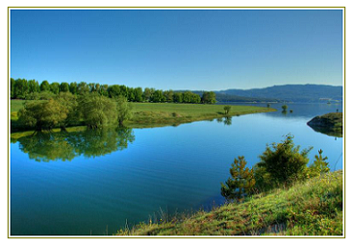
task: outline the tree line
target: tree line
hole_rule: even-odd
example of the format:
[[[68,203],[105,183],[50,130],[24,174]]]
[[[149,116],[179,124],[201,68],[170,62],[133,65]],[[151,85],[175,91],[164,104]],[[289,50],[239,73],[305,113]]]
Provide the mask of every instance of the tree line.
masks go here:
[[[202,92],[202,95],[188,91],[159,90],[154,88],[145,88],[144,90],[140,87],[134,88],[123,85],[111,85],[95,83],[78,82],[63,82],[59,83],[57,82],[49,83],[46,79],[39,84],[37,80],[16,79],[10,78],[10,93],[11,99],[16,99],[39,100],[43,99],[47,100],[62,92],[63,93],[70,93],[73,95],[81,96],[85,94],[94,93],[110,98],[115,99],[122,96],[126,98],[128,102],[151,102],[158,103],[162,102],[175,103],[199,103],[212,104],[216,103],[216,97],[215,93],[206,91]]]

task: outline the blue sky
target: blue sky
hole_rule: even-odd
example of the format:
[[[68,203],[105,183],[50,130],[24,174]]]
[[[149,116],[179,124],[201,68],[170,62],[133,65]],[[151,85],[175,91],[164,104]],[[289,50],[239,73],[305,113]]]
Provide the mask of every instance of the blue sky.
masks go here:
[[[319,84],[342,85],[342,68],[342,10],[337,10],[11,10],[10,34],[11,42],[11,77],[60,82],[94,82],[104,84],[122,84],[132,87],[153,87],[159,89],[219,90],[233,88],[241,89],[256,88],[285,84]]]

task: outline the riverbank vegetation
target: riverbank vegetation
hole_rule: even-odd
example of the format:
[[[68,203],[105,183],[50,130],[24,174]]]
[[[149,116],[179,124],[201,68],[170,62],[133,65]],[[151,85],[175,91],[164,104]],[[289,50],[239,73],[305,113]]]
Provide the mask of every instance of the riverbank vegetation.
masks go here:
[[[118,231],[118,235],[322,235],[334,235],[339,236],[343,235],[343,219],[342,208],[343,204],[342,181],[342,171],[330,172],[328,165],[327,158],[322,156],[323,151],[320,150],[313,163],[308,166],[309,159],[306,157],[310,149],[299,151],[300,147],[294,145],[292,136],[288,135],[281,143],[269,145],[260,157],[260,162],[251,168],[247,168],[245,158],[241,156],[234,160],[230,170],[231,177],[221,186],[221,194],[227,199],[227,203],[210,211],[200,211],[191,215],[176,216],[171,218],[165,217],[154,223],[150,219],[149,223],[142,223],[132,228]]]
[[[109,114],[101,112],[100,118],[97,111],[90,112],[89,104],[84,103],[89,99],[82,100],[80,96],[73,96],[67,93],[59,93],[59,95],[53,99],[47,100],[11,100],[11,132],[29,130],[33,130],[38,122],[28,121],[23,116],[21,121],[20,116],[24,114],[19,112],[29,105],[36,104],[43,104],[40,108],[47,110],[45,106],[51,100],[58,101],[57,103],[61,105],[71,105],[64,120],[54,124],[51,123],[44,128],[62,127],[85,125],[93,126],[91,120],[94,119],[94,113],[99,118],[103,119],[97,125],[102,125],[111,122],[110,118],[114,121],[115,117],[111,118],[110,115],[116,115],[116,122],[114,124],[137,128],[162,126],[171,125],[176,125],[184,123],[189,123],[194,121],[218,119],[223,117],[236,116],[247,114],[276,111],[274,109],[261,107],[232,105],[232,109],[226,116],[224,113],[224,105],[196,104],[162,103],[128,103],[125,97],[120,97],[113,99],[100,96],[96,94],[87,94],[93,104],[97,102],[91,98],[100,98],[110,104],[110,107],[115,109],[117,113]],[[42,114],[35,116],[37,117],[46,115],[44,121],[51,119],[50,114]],[[54,110],[51,117],[58,118]],[[93,118],[88,116],[91,115]]]

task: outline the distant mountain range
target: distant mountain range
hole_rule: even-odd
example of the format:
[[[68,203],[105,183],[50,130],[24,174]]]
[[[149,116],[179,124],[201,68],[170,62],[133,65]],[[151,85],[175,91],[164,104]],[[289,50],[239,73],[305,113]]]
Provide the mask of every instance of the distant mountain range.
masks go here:
[[[321,85],[307,84],[305,85],[281,85],[258,89],[250,89],[246,90],[236,89],[231,89],[219,91],[215,91],[216,95],[217,102],[312,102],[319,103],[317,102],[339,101],[343,101],[343,87],[339,86]],[[199,91],[194,92],[199,94]]]

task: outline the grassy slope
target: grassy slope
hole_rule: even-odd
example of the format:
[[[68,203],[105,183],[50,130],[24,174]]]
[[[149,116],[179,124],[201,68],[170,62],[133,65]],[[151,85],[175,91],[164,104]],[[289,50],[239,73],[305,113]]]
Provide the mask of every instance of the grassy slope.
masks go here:
[[[223,109],[224,105],[214,105],[192,104],[157,103],[131,103],[133,116],[131,120],[128,121],[124,124],[129,127],[139,128],[140,127],[148,127],[187,123],[195,121],[205,120],[217,118],[225,116]],[[232,105],[232,107],[229,116],[264,112],[275,111],[274,109],[261,107],[247,106],[240,106]],[[16,127],[17,113],[23,106],[24,100],[11,100],[11,118]]]
[[[254,196],[242,204],[231,203],[214,209],[210,212],[201,211],[188,217],[180,219],[174,219],[169,222],[164,222],[157,224],[141,224],[137,226],[130,231],[120,231],[119,235],[342,235],[343,231],[342,198],[342,172],[336,172],[323,176],[310,179],[306,183],[295,185],[288,190],[278,189],[266,195],[262,194]]]

